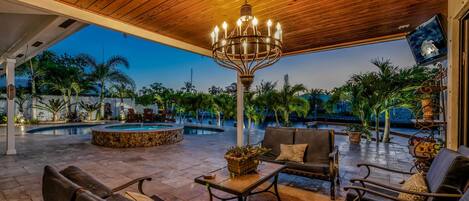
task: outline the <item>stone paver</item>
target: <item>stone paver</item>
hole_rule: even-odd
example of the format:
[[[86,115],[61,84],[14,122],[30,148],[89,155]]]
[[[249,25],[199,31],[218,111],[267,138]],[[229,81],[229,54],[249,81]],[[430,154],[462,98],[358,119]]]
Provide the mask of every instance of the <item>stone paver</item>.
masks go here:
[[[94,175],[110,187],[115,187],[139,176],[151,176],[154,180],[144,185],[144,190],[150,194],[155,194],[169,201],[196,201],[209,200],[205,187],[193,182],[194,178],[206,172],[225,166],[223,154],[227,148],[235,144],[235,128],[226,128],[225,133],[213,135],[185,136],[184,140],[177,144],[148,148],[117,149],[95,146],[90,144],[90,136],[54,136],[27,134],[18,129],[17,142],[17,149],[18,155],[12,156],[0,155],[0,201],[27,200],[42,200],[41,193],[41,179],[44,166],[49,165],[62,169],[70,165],[75,165]],[[346,185],[351,178],[364,173],[356,167],[356,163],[369,162],[404,170],[410,169],[412,159],[405,144],[380,144],[363,142],[359,145],[349,145],[347,138],[343,136],[336,136],[336,143],[340,151],[340,170],[342,187]],[[329,182],[282,174],[279,181],[282,200],[329,200]],[[402,180],[403,176],[377,171],[373,178],[389,184],[396,184]],[[276,200],[273,196],[266,194],[261,194],[251,197],[250,201],[261,200]],[[0,126],[0,154],[5,148],[5,128]],[[262,137],[261,133],[252,132],[253,143]],[[343,199],[345,192],[339,189],[338,200]],[[131,190],[136,190],[136,186],[132,186]]]

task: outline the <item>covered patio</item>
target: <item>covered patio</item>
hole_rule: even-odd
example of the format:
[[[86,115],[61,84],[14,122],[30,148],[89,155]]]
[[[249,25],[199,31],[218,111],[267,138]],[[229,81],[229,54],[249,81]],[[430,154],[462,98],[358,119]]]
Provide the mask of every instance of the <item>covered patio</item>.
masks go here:
[[[239,6],[245,1],[198,1],[194,0],[178,1],[140,0],[7,0],[0,3],[0,21],[5,31],[0,34],[0,64],[3,64],[1,73],[6,74],[8,123],[0,131],[0,150],[5,150],[0,158],[0,201],[19,200],[42,200],[42,177],[45,165],[50,165],[60,169],[75,165],[92,174],[109,186],[117,186],[140,176],[149,176],[154,179],[144,185],[144,190],[165,200],[208,200],[209,196],[206,187],[194,183],[194,178],[210,171],[227,165],[223,155],[229,147],[244,144],[246,136],[241,123],[238,128],[224,127],[225,131],[216,135],[185,136],[184,141],[175,144],[148,148],[116,149],[100,147],[91,144],[91,135],[79,136],[68,135],[60,136],[34,135],[25,132],[35,126],[15,127],[14,121],[15,111],[15,68],[59,41],[74,33],[89,24],[96,25],[208,57],[212,56],[209,31],[224,19],[234,22],[239,15]],[[283,56],[289,56],[404,39],[406,35],[426,20],[439,13],[446,21],[449,54],[447,58],[448,79],[446,147],[455,151],[460,145],[468,145],[466,113],[459,111],[465,100],[459,97],[466,95],[463,85],[465,64],[462,39],[463,28],[460,21],[469,8],[469,0],[415,0],[363,1],[293,1],[273,0],[269,1],[251,0],[256,17],[262,20],[272,19],[281,22],[285,33],[284,37]],[[339,171],[341,186],[348,186],[350,178],[364,173],[356,165],[360,163],[371,163],[407,171],[413,166],[413,159],[409,152],[406,138],[397,137],[397,142],[388,144],[364,142],[357,145],[349,144],[346,136],[335,135],[335,144],[339,149]],[[280,197],[284,200],[329,200],[329,183],[281,173],[279,183]],[[404,179],[401,174],[378,172],[371,177],[386,184],[397,185]],[[238,123],[243,121],[243,100],[237,100]],[[260,194],[248,200],[275,200],[274,196]],[[265,132],[257,130],[250,136],[258,143],[263,137]],[[338,187],[337,200],[344,200],[346,192]],[[243,97],[240,78],[238,79],[237,97]],[[137,191],[136,185],[131,189]]]

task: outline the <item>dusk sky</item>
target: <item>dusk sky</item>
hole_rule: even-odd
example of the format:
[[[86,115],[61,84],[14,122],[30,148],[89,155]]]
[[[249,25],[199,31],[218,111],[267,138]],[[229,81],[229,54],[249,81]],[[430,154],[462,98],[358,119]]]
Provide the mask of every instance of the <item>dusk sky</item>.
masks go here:
[[[126,37],[121,33],[92,25],[85,28],[53,46],[49,49],[59,54],[64,53],[75,55],[82,53],[87,53],[95,57],[98,61],[113,55],[122,55],[130,61],[130,69],[124,71],[134,79],[139,89],[154,82],[162,82],[165,86],[177,89],[181,88],[184,82],[190,80],[190,69],[193,68],[194,74],[194,84],[199,91],[206,91],[211,85],[226,86],[236,81],[235,72],[218,66],[210,58],[131,36]],[[369,62],[372,58],[389,58],[393,63],[402,67],[410,66],[416,64],[405,40],[396,41],[364,46],[292,56],[283,57],[279,62],[268,68],[258,71],[255,76],[256,84],[262,80],[269,81],[279,81],[280,85],[284,74],[289,74],[291,83],[302,83],[308,88],[315,88],[330,89],[341,85],[354,73],[376,70]]]

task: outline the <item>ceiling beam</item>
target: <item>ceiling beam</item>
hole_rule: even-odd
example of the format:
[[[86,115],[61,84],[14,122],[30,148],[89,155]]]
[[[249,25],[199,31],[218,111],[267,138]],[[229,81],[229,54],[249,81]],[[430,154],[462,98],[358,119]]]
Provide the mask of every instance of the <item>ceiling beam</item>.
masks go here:
[[[170,46],[199,54],[206,56],[211,56],[211,51],[207,49],[200,47],[166,36],[120,21],[101,15],[100,15],[67,5],[56,1],[50,0],[8,0],[8,1],[20,3],[24,5],[40,9],[49,12],[72,18],[85,23],[94,24],[118,31],[153,41]]]

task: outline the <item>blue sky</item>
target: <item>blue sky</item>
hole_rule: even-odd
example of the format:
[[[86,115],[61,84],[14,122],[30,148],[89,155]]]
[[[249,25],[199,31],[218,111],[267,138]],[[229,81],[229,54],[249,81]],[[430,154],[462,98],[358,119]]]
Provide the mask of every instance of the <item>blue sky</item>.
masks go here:
[[[81,30],[50,48],[53,52],[73,54],[87,53],[95,57],[98,61],[113,55],[121,55],[127,57],[130,63],[130,69],[124,71],[130,75],[136,82],[138,88],[148,85],[154,82],[162,82],[165,86],[177,89],[181,88],[184,82],[190,80],[190,69],[193,68],[194,74],[194,85],[201,91],[206,91],[211,85],[226,86],[235,81],[235,72],[218,66],[210,58],[131,36],[125,36],[121,33],[92,25]],[[415,61],[405,40],[390,42],[314,53],[283,57],[279,62],[268,68],[258,71],[255,78],[257,84],[260,80],[271,81],[281,81],[284,74],[289,74],[292,83],[302,83],[309,88],[317,88],[330,89],[344,83],[354,73],[376,70],[369,62],[371,59],[379,57],[388,58],[394,63],[402,67],[414,65]]]

